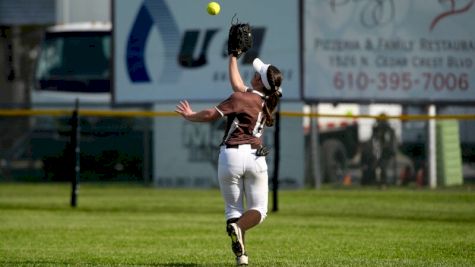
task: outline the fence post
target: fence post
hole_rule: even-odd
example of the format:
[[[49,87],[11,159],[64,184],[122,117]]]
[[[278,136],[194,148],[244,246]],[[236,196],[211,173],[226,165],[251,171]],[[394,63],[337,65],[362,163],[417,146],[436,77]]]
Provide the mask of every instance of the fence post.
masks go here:
[[[428,175],[429,185],[431,189],[437,188],[437,164],[436,157],[437,153],[436,142],[436,123],[435,119],[428,119],[428,132],[427,153],[427,157]],[[435,105],[428,105],[428,116],[435,116],[437,111],[437,110]]]
[[[274,151],[275,149],[274,158],[274,171],[272,179],[273,201],[272,211],[277,213],[278,209],[278,192],[279,182],[278,180],[280,164],[280,127],[281,123],[280,108],[280,103],[277,107],[277,111],[275,115],[275,120],[274,143]]]
[[[71,122],[71,147],[73,148],[71,153],[74,166],[72,180],[71,204],[72,208],[77,206],[77,197],[79,188],[80,170],[80,149],[79,140],[80,136],[79,115],[79,101],[80,100],[76,99],[75,108],[72,115]]]

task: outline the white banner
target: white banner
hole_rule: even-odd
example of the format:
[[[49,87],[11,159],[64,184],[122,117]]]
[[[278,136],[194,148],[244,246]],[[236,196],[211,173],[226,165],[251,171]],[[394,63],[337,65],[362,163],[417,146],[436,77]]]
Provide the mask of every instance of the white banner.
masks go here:
[[[299,42],[298,18],[298,1],[278,0],[262,0],[220,1],[222,11],[214,17],[206,13],[207,0],[114,0],[114,39],[114,102],[119,103],[143,103],[173,101],[181,99],[209,101],[223,101],[231,92],[228,75],[227,41],[229,28],[234,17],[234,22],[250,23],[253,28],[254,38],[254,48],[239,59],[242,77],[248,84],[254,73],[251,62],[256,56],[278,67],[284,73],[284,100],[301,99],[298,85],[299,59],[297,51]]]
[[[449,1],[431,0],[418,1],[410,0],[304,0],[305,49],[304,54],[304,99],[318,101],[368,102],[372,101],[418,103],[451,102],[475,102],[475,15],[475,0],[453,0]]]

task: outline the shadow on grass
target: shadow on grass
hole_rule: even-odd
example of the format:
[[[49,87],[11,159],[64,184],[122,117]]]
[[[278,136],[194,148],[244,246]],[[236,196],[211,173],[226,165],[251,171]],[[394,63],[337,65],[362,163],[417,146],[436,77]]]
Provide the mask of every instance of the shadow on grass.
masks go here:
[[[81,206],[73,208],[67,204],[62,205],[42,203],[41,204],[25,203],[0,203],[0,210],[15,210],[60,212],[71,213],[87,213],[96,214],[105,213],[156,213],[179,214],[185,213],[192,214],[215,214],[221,212],[221,206],[211,207],[198,207],[194,205],[184,205],[148,206],[119,206],[113,207],[107,206],[103,207],[97,206]],[[284,216],[315,217],[326,217],[342,219],[360,219],[393,220],[423,222],[437,222],[464,223],[473,224],[475,221],[475,214],[445,213],[439,213],[435,214],[431,213],[404,211],[389,213],[391,212],[343,211],[313,210],[315,211],[293,211],[292,213],[278,212],[275,215]]]

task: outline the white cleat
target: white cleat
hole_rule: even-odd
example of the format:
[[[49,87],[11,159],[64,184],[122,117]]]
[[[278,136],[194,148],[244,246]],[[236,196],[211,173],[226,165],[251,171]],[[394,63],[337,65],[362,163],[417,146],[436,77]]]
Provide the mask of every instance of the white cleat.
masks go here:
[[[244,255],[239,256],[236,258],[237,266],[241,266],[248,265],[248,256],[246,254],[242,254]]]
[[[238,225],[236,223],[232,223],[228,225],[228,233],[231,238],[232,244],[232,249],[234,253],[238,258],[244,255],[245,255],[244,242],[243,244],[242,232]],[[246,257],[246,262],[247,260],[247,255]]]

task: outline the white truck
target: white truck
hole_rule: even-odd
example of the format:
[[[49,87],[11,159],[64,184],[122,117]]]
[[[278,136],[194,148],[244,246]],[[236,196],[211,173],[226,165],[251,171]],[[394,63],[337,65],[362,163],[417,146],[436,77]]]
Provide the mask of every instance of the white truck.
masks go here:
[[[83,22],[57,25],[47,29],[41,44],[30,93],[31,106],[36,109],[71,109],[75,107],[75,101],[78,100],[80,109],[111,109],[111,22]],[[87,177],[92,180],[99,179],[143,179],[143,174],[147,173],[142,158],[147,147],[150,134],[147,132],[149,127],[145,119],[104,117],[81,117],[80,121],[81,133],[81,152],[82,172],[91,172]],[[31,150],[35,152],[35,157],[42,160],[45,179],[52,180],[69,179],[72,168],[72,160],[66,160],[72,151],[69,143],[71,132],[70,117],[41,116],[32,119]]]
[[[83,104],[90,105],[94,104],[104,106],[110,105],[111,97],[111,24],[107,22],[84,22],[52,26],[46,30],[38,58],[31,91],[31,102],[34,107],[39,107],[49,105],[69,105],[78,99]]]

